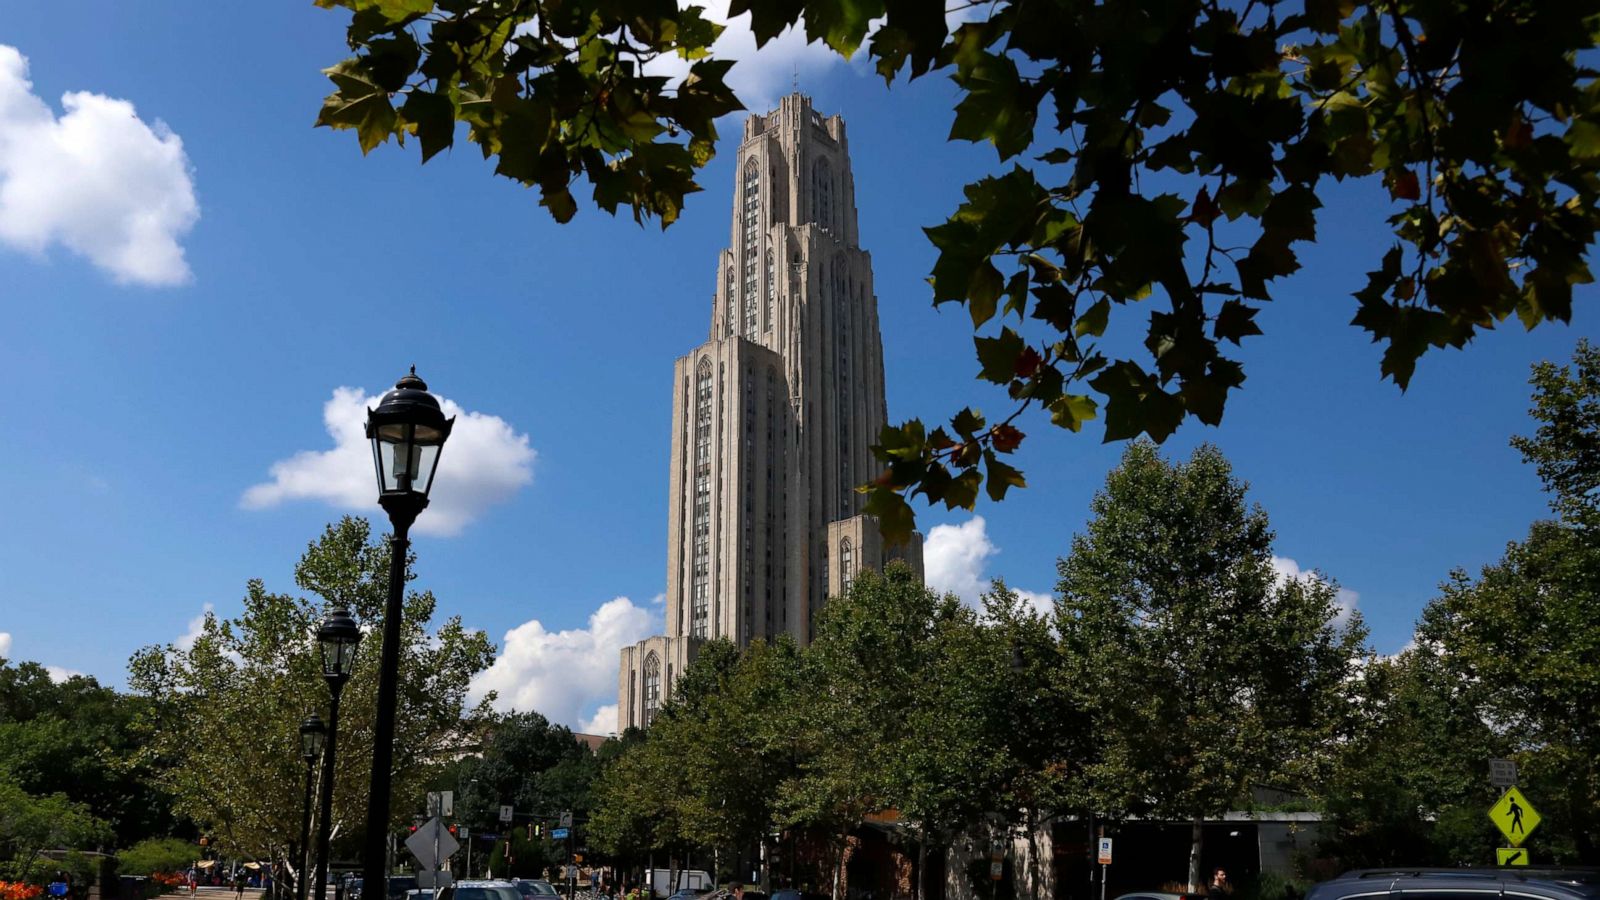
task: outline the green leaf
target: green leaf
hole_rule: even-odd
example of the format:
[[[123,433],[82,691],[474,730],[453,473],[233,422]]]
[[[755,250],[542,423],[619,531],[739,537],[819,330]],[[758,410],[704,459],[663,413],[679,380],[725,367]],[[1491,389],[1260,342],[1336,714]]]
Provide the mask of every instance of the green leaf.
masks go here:
[[[1215,319],[1213,333],[1218,340],[1228,340],[1238,345],[1244,337],[1263,333],[1253,320],[1259,310],[1236,300],[1226,300]]]
[[[987,141],[993,143],[1001,160],[1007,159],[1023,151],[1032,142],[1037,99],[1021,80],[1015,64],[1008,56],[984,53],[971,69],[955,76],[955,81],[967,92],[956,108],[956,115],[949,134],[950,140]]]
[[[875,518],[884,537],[890,544],[903,543],[909,540],[915,527],[915,515],[903,496],[894,490],[884,487],[876,487],[869,494],[863,508],[864,513]]]
[[[984,456],[987,472],[985,484],[987,494],[990,500],[997,502],[1003,500],[1010,487],[1022,488],[1026,487],[1025,479],[1019,470],[998,459],[993,452],[986,451]]]
[[[1063,394],[1049,404],[1052,424],[1076,432],[1080,431],[1084,422],[1096,418],[1098,413],[1098,404],[1091,398],[1085,395]]]
[[[1097,337],[1102,336],[1105,332],[1109,320],[1110,301],[1103,297],[1077,318],[1073,331],[1075,337],[1080,338],[1091,335]]]
[[[389,93],[375,83],[362,58],[358,57],[343,61],[323,72],[336,85],[336,90],[327,97],[316,121],[317,126],[355,130],[364,155],[387,140],[396,129],[397,115],[389,99]]]
[[[419,139],[424,163],[439,152],[451,146],[453,142],[456,117],[456,107],[447,95],[419,90],[413,90],[399,111],[409,131]]]
[[[1009,383],[1015,376],[1017,360],[1026,346],[1021,336],[1009,327],[1003,327],[1000,336],[994,338],[976,337],[974,341],[982,370],[980,378],[999,384]]]

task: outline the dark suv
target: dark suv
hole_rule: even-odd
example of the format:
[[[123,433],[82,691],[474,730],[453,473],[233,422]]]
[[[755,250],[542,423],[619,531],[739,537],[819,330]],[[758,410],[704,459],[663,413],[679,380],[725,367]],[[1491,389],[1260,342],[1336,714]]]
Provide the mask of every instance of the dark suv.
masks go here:
[[[1586,868],[1519,867],[1493,869],[1398,868],[1356,870],[1316,885],[1307,894],[1305,900],[1502,900],[1600,900],[1600,870]]]

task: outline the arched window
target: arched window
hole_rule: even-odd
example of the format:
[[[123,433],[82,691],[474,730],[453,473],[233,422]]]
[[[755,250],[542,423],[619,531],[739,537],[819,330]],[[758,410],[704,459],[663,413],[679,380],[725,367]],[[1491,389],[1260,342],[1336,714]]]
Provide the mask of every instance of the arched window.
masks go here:
[[[841,593],[847,593],[852,585],[854,571],[853,544],[848,537],[842,540],[840,550]]]
[[[662,683],[661,678],[661,663],[658,655],[652,651],[646,659],[643,671],[644,689],[643,722],[646,726],[650,725],[660,708]]]
[[[812,187],[813,203],[813,220],[824,228],[832,228],[832,193],[833,179],[831,171],[831,165],[826,157],[817,160],[813,168],[813,183]]]
[[[734,268],[730,264],[726,274],[725,289],[728,305],[727,333],[732,334],[736,331],[738,319],[737,313],[738,309],[738,288]]]

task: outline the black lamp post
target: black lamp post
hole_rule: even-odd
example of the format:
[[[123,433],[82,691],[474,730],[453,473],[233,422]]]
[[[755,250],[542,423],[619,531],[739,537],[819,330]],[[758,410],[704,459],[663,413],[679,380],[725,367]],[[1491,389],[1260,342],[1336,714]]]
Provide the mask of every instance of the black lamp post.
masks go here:
[[[327,734],[327,728],[321,719],[314,714],[303,721],[299,729],[301,741],[301,754],[306,764],[306,770],[302,827],[300,837],[300,865],[296,880],[298,884],[296,895],[299,900],[307,900],[307,889],[310,882],[310,867],[311,863],[310,840],[311,808],[313,772],[316,761],[321,758]]]
[[[446,418],[438,402],[412,368],[368,413],[367,435],[371,441],[380,491],[379,500],[392,524],[390,572],[384,618],[368,812],[363,859],[364,885],[387,885],[387,858],[394,731],[397,702],[399,647],[409,528],[426,505],[442,447],[452,429],[454,418]]]
[[[344,608],[334,608],[327,613],[317,632],[317,638],[323,673],[331,694],[330,713],[324,751],[318,831],[318,856],[316,900],[325,900],[330,857],[331,817],[336,756],[336,741],[341,693],[353,671],[357,648],[362,636],[357,624]]]

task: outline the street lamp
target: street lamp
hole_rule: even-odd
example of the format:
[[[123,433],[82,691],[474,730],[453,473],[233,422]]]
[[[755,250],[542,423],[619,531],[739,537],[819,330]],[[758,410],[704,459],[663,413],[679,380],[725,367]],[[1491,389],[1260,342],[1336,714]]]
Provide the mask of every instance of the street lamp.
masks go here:
[[[296,893],[298,900],[307,900],[307,889],[310,882],[310,867],[311,863],[310,838],[311,808],[313,771],[316,761],[321,758],[327,735],[327,729],[321,718],[313,714],[304,721],[299,729],[301,741],[301,754],[306,764],[306,770],[302,827],[300,837],[301,859],[296,881],[298,885]]]
[[[325,743],[318,829],[318,859],[316,900],[325,900],[330,855],[331,817],[336,756],[336,742],[341,693],[354,670],[356,650],[362,636],[357,624],[343,607],[329,610],[316,633],[323,675],[331,693],[330,714]]]
[[[367,436],[371,440],[379,489],[379,503],[388,514],[392,526],[389,582],[384,617],[368,813],[363,860],[364,884],[377,887],[387,883],[387,855],[394,731],[397,701],[399,648],[409,528],[426,505],[442,448],[450,433],[455,418],[446,418],[438,402],[412,368],[368,413]]]

